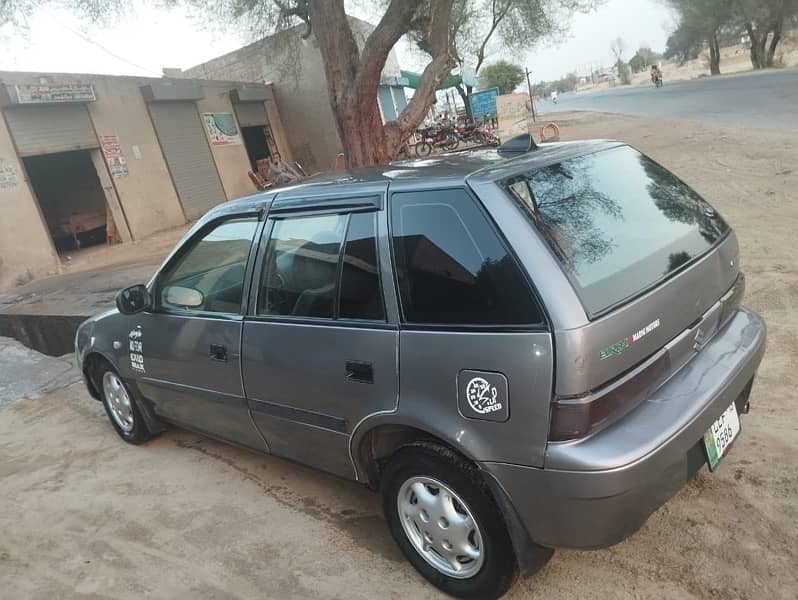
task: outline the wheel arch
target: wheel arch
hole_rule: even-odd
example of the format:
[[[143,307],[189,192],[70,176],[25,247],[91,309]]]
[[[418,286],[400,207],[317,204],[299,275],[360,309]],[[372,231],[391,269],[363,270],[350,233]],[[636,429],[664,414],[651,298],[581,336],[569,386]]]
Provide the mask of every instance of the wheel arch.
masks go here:
[[[96,378],[98,368],[104,364],[106,364],[114,368],[113,362],[105,355],[101,352],[96,350],[91,350],[83,359],[81,368],[88,391],[93,398],[99,401],[102,399]]]
[[[394,413],[384,415],[375,415],[367,422],[361,422],[353,433],[350,442],[350,453],[357,479],[373,489],[379,488],[381,463],[392,455],[400,448],[417,443],[430,443],[443,447],[478,465],[474,457],[465,449],[443,432],[433,430],[413,422],[406,421]]]
[[[539,546],[531,539],[525,526],[506,491],[496,478],[482,468],[479,462],[454,440],[447,440],[447,436],[440,432],[433,432],[414,423],[406,422],[393,413],[374,416],[369,424],[361,423],[355,430],[350,441],[350,452],[358,479],[372,489],[379,489],[382,463],[401,448],[413,445],[436,445],[456,454],[473,464],[497,505],[508,530],[521,573],[526,576],[536,573],[552,556],[553,550]]]

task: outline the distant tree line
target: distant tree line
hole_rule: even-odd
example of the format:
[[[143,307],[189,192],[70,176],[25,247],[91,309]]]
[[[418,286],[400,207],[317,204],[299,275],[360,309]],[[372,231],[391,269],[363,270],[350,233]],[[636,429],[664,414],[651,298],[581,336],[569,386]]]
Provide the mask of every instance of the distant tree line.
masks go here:
[[[683,62],[696,58],[706,45],[709,50],[711,75],[720,74],[720,48],[725,45],[738,42],[742,37],[747,37],[750,44],[750,59],[754,69],[773,67],[776,62],[776,52],[785,30],[798,24],[798,0],[664,0],[678,14],[678,25],[667,41],[665,56]]]

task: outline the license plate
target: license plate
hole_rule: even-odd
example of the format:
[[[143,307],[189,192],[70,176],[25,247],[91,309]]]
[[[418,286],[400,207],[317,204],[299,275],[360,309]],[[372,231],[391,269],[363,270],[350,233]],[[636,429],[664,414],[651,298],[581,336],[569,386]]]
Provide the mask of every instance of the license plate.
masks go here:
[[[731,447],[732,443],[740,432],[740,421],[735,403],[732,403],[704,434],[703,442],[706,450],[709,468],[712,472]]]

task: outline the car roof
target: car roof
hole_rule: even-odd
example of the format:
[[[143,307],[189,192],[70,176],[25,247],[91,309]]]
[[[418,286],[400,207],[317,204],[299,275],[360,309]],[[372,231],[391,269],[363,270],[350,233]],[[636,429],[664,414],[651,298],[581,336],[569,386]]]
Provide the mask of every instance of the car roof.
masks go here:
[[[338,198],[351,194],[382,194],[390,184],[392,189],[425,189],[464,185],[467,179],[476,178],[501,179],[522,170],[532,170],[573,158],[618,146],[621,142],[609,140],[586,140],[583,141],[547,143],[527,152],[512,154],[501,153],[499,148],[485,147],[456,151],[428,157],[399,161],[384,165],[318,174],[292,185],[282,186],[227,202],[212,209],[203,220],[231,214],[239,214],[262,211],[267,208],[278,195],[283,199],[294,201],[307,197],[318,201],[320,196]]]

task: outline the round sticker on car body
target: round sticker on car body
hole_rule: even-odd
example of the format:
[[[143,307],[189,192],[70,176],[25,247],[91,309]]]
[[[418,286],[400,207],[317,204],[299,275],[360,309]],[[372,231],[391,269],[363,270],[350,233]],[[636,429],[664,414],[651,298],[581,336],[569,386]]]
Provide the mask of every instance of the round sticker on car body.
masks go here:
[[[502,373],[464,370],[458,374],[458,405],[460,413],[466,418],[503,422],[509,419],[509,403],[507,379]]]

